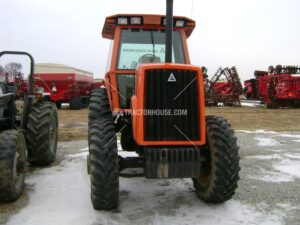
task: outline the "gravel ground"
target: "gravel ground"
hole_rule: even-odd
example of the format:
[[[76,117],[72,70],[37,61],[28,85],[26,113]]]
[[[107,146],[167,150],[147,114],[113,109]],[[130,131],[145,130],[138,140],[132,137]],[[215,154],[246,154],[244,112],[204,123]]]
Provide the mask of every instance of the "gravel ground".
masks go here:
[[[262,209],[267,214],[275,210],[280,214],[283,214],[284,224],[299,224],[300,220],[300,147],[299,141],[300,139],[300,133],[294,133],[291,135],[285,135],[281,133],[239,133],[238,135],[240,148],[241,168],[239,188],[234,198],[243,202]],[[282,171],[281,167],[287,166],[288,170]],[[296,165],[296,168],[292,167]],[[298,171],[296,171],[298,166]]]
[[[120,206],[118,211],[110,212],[97,212],[92,209],[89,197],[89,178],[85,171],[86,165],[85,158],[87,141],[60,142],[59,145],[57,161],[52,168],[42,168],[32,169],[27,176],[27,183],[24,195],[16,203],[0,205],[0,224],[26,224],[30,225],[41,224],[93,224],[186,224],[269,224],[299,224],[300,214],[300,132],[287,133],[241,132],[237,134],[240,147],[241,167],[239,187],[233,199],[221,205],[217,206],[203,203],[195,197],[190,179],[172,180],[147,180],[143,178],[120,179]],[[78,179],[70,185],[70,174]]]

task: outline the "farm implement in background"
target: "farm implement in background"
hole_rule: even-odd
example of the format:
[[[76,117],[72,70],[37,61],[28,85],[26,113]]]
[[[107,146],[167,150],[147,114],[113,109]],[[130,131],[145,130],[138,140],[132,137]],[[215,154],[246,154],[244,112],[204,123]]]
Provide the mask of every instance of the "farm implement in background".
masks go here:
[[[289,107],[293,107],[297,108],[300,107],[300,67],[294,66],[283,66],[279,65],[275,67],[271,66],[269,67],[268,71],[255,71],[254,73],[255,79],[245,81],[244,86],[245,84],[244,92],[247,99],[256,99],[260,100],[264,103],[267,108]]]
[[[34,78],[35,76],[35,87],[43,92],[46,99],[55,103],[56,103],[57,108],[61,108],[62,103],[70,103],[70,109],[79,109],[88,107],[89,95],[91,90],[94,86],[93,79],[93,74],[89,72],[65,65],[45,63],[46,64],[36,64]]]
[[[212,78],[209,81],[208,76],[205,80],[205,102],[207,106],[217,106],[221,104],[225,106],[241,106],[240,97],[243,91],[238,72],[235,66],[230,68],[219,68]]]
[[[0,74],[0,82],[2,82],[2,84],[5,84],[6,90],[7,92],[12,93],[15,95],[15,98],[22,99],[23,99],[24,95],[24,93],[28,91],[28,80],[27,82],[24,78],[24,74],[20,72],[5,72]]]

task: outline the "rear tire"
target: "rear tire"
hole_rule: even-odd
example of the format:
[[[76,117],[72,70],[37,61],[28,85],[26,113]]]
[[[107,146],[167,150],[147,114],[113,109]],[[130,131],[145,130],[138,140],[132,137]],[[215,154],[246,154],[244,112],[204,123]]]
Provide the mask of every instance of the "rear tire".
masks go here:
[[[118,206],[119,198],[119,169],[118,162],[117,141],[115,128],[113,121],[106,90],[102,88],[93,90],[90,98],[89,125],[89,153],[88,160],[91,183],[91,198],[93,205],[96,210],[108,210],[116,208]]]
[[[229,123],[224,119],[220,117],[210,116],[206,116],[206,145],[201,151],[202,156],[206,159],[202,164],[200,177],[193,180],[195,190],[198,197],[207,202],[212,203],[221,203],[230,199],[235,193],[237,187],[237,183],[239,179],[239,159],[237,141],[236,137],[234,136],[234,132],[231,128]]]
[[[5,130],[0,135],[0,202],[9,202],[14,201],[18,199],[22,193],[24,188],[25,173],[26,151],[26,143],[23,134],[15,130]]]
[[[58,121],[57,110],[55,104],[51,102],[44,102],[42,103],[38,103],[33,106],[29,115],[29,120],[27,125],[27,129],[26,136],[28,147],[28,159],[32,165],[43,166],[49,165],[55,161],[56,155],[58,135]]]

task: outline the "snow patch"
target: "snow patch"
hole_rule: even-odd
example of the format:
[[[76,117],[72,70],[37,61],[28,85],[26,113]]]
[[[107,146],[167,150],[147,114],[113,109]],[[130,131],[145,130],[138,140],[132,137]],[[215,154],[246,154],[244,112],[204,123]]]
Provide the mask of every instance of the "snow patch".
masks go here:
[[[277,183],[290,182],[294,181],[294,177],[291,175],[277,171],[273,171],[267,170],[263,168],[261,168],[260,171],[260,173],[255,175],[248,175],[247,177],[251,179],[258,180],[266,182]]]
[[[276,134],[279,132],[272,131],[258,130],[254,131],[244,130],[238,130],[234,132],[238,133],[242,133],[257,134]]]
[[[256,107],[260,106],[260,105],[253,103],[241,102],[241,106],[250,107]]]
[[[281,144],[275,140],[271,138],[255,137],[255,140],[259,141],[258,142],[258,146],[275,146]]]
[[[258,180],[266,182],[276,183],[280,183],[291,182],[295,180],[294,177],[288,174],[284,174],[280,172],[269,171],[259,175],[248,175],[247,177],[251,179]]]
[[[86,151],[84,152],[79,152],[81,153],[72,154],[65,157],[70,158],[78,158],[76,159],[86,158],[86,157],[88,154],[88,152]]]
[[[274,166],[274,168],[282,172],[298,178],[300,178],[300,161],[292,160],[285,160],[283,163],[282,161],[280,166],[280,164]]]
[[[89,150],[88,147],[86,148],[80,149],[79,152],[87,152]]]
[[[289,153],[285,153],[284,156],[288,157],[286,158],[295,159],[299,159],[300,161],[300,153],[292,153],[294,154]]]
[[[284,134],[280,134],[276,136],[282,137],[295,138],[299,138],[300,140],[300,135],[286,133],[282,133]]]
[[[120,156],[125,157],[138,157],[138,154],[134,152],[122,151],[119,150],[118,153]]]
[[[264,160],[279,159],[282,159],[282,157],[277,154],[273,154],[275,155],[256,155],[246,157],[249,158],[251,159],[251,158],[255,159]]]
[[[192,190],[192,183],[190,179],[153,180],[149,180],[142,178],[136,178],[130,179],[124,178],[120,178],[120,203],[119,210],[111,212],[99,211],[94,211],[90,198],[90,182],[86,170],[86,162],[85,157],[88,152],[80,152],[67,157],[60,165],[35,171],[27,177],[26,183],[34,187],[29,193],[29,204],[18,213],[10,218],[7,225],[13,225],[17,224],[28,225],[39,225],[68,224],[72,225],[93,224],[172,224],[197,224],[201,223],[202,225],[223,224],[237,225],[244,224],[256,224],[267,225],[284,224],[283,219],[286,215],[275,210],[268,212],[262,206],[258,208],[243,204],[238,201],[232,200],[220,205],[215,205],[205,204],[197,198]],[[76,158],[76,160],[68,160],[71,158]]]

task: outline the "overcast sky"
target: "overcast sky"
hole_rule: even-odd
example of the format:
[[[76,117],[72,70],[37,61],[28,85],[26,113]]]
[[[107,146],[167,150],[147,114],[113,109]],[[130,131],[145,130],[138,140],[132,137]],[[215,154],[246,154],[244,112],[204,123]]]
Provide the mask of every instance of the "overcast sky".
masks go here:
[[[200,66],[206,66],[210,75],[214,73],[218,67],[237,66],[242,80],[251,78],[255,69],[265,69],[272,64],[300,64],[300,0],[174,0],[174,15],[192,17],[196,22],[196,28],[188,41],[192,64]],[[93,72],[96,77],[103,77],[105,72],[110,41],[102,38],[101,33],[105,17],[116,13],[142,13],[165,14],[165,0],[39,0],[0,0],[1,4],[0,23],[0,50],[19,50],[31,52],[37,63],[57,63],[69,65]]]

